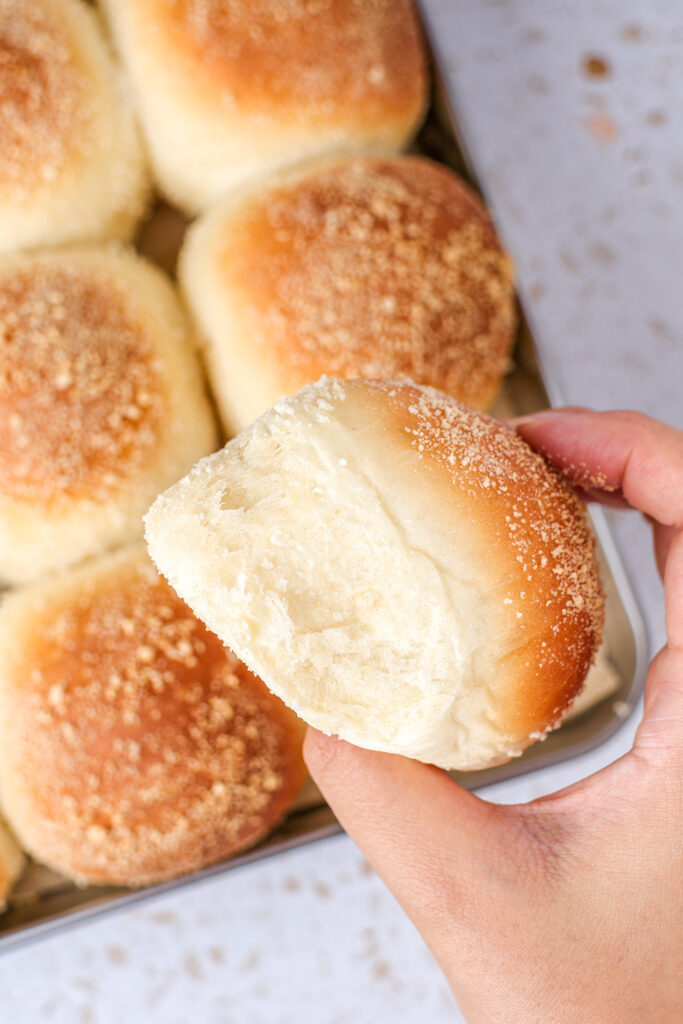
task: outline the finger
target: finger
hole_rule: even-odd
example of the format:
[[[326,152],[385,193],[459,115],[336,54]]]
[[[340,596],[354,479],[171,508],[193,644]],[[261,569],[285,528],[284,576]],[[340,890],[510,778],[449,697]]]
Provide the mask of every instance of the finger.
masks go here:
[[[665,610],[667,638],[670,646],[683,652],[683,532],[680,531],[670,540],[664,574],[664,583],[666,594],[666,606]]]
[[[571,410],[554,410],[514,421],[515,428],[530,444],[563,470],[573,482],[584,489],[606,493],[621,493],[628,503],[664,525],[679,528],[683,525],[683,433],[641,414],[621,411],[601,413]]]
[[[660,768],[669,768],[678,785],[683,767],[683,649],[667,645],[652,662],[648,675],[645,692],[644,716],[637,730],[634,745],[634,752],[647,758],[649,763]]]
[[[437,957],[444,951],[444,943],[455,927],[462,933],[461,940],[467,945],[469,930],[481,925],[482,904],[489,889],[492,871],[487,868],[487,858],[498,845],[497,836],[504,827],[499,808],[485,803],[458,786],[441,770],[406,758],[362,749],[308,728],[303,752],[310,772],[341,823],[401,903]]]
[[[653,535],[655,556],[659,573],[661,578],[665,579],[665,571],[672,544],[676,536],[680,536],[680,532],[673,527],[663,526],[655,523],[650,519],[650,523],[653,527]]]
[[[667,559],[663,576],[667,597],[665,613],[668,643],[653,661],[648,672],[645,689],[644,715],[635,737],[634,750],[637,754],[645,755],[650,763],[669,770],[671,777],[679,781],[683,767],[683,532],[668,531],[673,535],[661,540],[664,545],[668,542],[668,552],[660,554]]]

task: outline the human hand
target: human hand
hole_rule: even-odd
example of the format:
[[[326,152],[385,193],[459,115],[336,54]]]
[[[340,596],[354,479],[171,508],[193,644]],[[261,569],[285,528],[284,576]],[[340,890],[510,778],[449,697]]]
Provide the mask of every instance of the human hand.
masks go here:
[[[309,769],[339,819],[412,918],[446,974],[466,1019],[474,1024],[579,1024],[667,1024],[680,1021],[683,1003],[683,433],[633,412],[597,413],[572,410],[525,418],[516,424],[521,435],[567,473],[588,497],[640,509],[653,525],[656,559],[665,584],[667,644],[651,664],[646,684],[644,713],[631,752],[591,777],[564,790],[524,805],[492,805],[461,788],[439,769],[400,757],[361,749],[309,729],[304,750]]]

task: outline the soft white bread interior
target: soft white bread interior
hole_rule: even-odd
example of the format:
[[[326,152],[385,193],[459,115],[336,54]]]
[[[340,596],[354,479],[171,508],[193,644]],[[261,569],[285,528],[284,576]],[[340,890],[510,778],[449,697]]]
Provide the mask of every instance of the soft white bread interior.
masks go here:
[[[216,448],[216,429],[185,318],[172,286],[159,270],[124,249],[94,247],[0,256],[0,581],[15,584],[142,536],[142,515],[158,492],[184,474],[198,458]]]
[[[131,76],[157,181],[167,197],[190,214],[200,211],[231,190],[280,168],[329,154],[396,151],[409,140],[424,114],[427,96],[425,60],[417,16],[411,0],[328,0],[314,4],[301,0],[278,3],[261,0],[100,0],[119,50]]]
[[[23,854],[15,839],[2,819],[0,817],[0,914],[6,908],[8,896],[14,883],[19,877],[24,867],[25,859]]]
[[[268,187],[246,191],[205,214],[188,233],[180,261],[180,281],[206,351],[207,364],[227,435],[240,431],[284,395],[290,395],[321,377],[408,379],[437,388],[472,406],[485,409],[492,401],[508,368],[516,321],[512,265],[479,198],[451,170],[421,157],[344,159],[283,176]]]
[[[362,746],[407,755],[451,769],[478,769],[516,755],[558,723],[581,686],[600,641],[603,600],[592,539],[582,507],[568,484],[510,429],[430,389],[404,383],[324,380],[281,402],[218,453],[200,462],[189,475],[156,500],[146,518],[147,540],[154,561],[200,618],[309,724]]]
[[[192,871],[229,856],[259,840],[282,819],[305,776],[301,750],[304,725],[205,628],[153,568],[142,542],[13,593],[0,608],[0,790],[3,808],[18,837],[35,858],[74,879],[106,884],[140,885]]]
[[[149,179],[132,108],[115,68],[95,12],[80,0],[0,0],[0,251],[101,239],[128,239],[145,210]]]

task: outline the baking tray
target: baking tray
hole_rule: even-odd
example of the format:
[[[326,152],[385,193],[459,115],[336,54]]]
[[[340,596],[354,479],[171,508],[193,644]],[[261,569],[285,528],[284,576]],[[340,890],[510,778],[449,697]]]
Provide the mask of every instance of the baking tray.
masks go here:
[[[633,711],[643,690],[649,655],[644,623],[602,508],[590,509],[607,596],[605,648],[613,673],[607,684],[607,695],[511,762],[487,770],[453,775],[461,784],[472,790],[562,762],[592,749],[613,735]],[[134,891],[116,887],[78,887],[43,866],[30,862],[10,897],[8,910],[0,918],[0,952],[112,911],[185,887],[272,855],[336,834],[342,829],[313,784],[309,783],[292,811],[278,829],[256,847],[225,862],[169,882]],[[520,327],[515,352],[515,368],[507,378],[501,396],[493,411],[497,415],[523,414],[563,402],[562,391],[552,365],[552,357],[534,333],[520,297]],[[477,189],[492,208],[467,155],[467,141],[457,117],[457,102],[439,69],[438,48],[432,43],[433,98],[429,114],[414,149],[451,166]],[[170,208],[159,203],[138,237],[138,248],[172,274],[186,221]]]

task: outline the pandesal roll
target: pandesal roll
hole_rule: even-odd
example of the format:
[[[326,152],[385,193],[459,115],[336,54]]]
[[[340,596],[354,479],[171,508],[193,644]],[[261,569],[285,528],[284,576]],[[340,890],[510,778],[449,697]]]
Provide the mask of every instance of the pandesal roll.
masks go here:
[[[255,188],[203,215],[187,236],[180,262],[180,280],[204,345],[211,380],[227,434],[240,431],[279,399],[324,376],[407,379],[440,389],[475,407],[490,405],[508,368],[516,320],[512,268],[482,202],[452,171],[421,157],[339,160],[289,175],[267,188]]]
[[[583,508],[568,483],[510,429],[434,390],[403,382],[324,380],[281,402],[156,500],[146,518],[147,541],[155,563],[197,615],[309,724],[361,746],[409,756],[450,769],[479,769],[515,756],[558,724],[583,682],[599,644],[603,620],[603,599],[592,539]]]
[[[7,899],[14,883],[19,877],[23,869],[25,860],[21,850],[4,822],[0,816],[0,914],[6,909]]]
[[[160,271],[124,249],[94,247],[0,257],[0,582],[17,583],[142,536],[142,514],[159,491],[183,475],[199,457],[215,449],[215,427],[185,319],[172,287]]]
[[[286,4],[252,0],[100,0],[118,48],[131,76],[157,181],[165,196],[190,214],[198,213],[232,190],[281,168],[330,154],[396,151],[408,142],[423,117],[427,98],[425,59],[417,16],[411,0],[290,0]]]
[[[5,813],[26,849],[38,860],[76,881],[137,886],[189,872],[225,858],[256,842],[281,820],[305,776],[301,753],[302,723],[209,632],[157,574],[141,543],[13,593],[0,608],[0,789]]]
[[[148,174],[131,106],[110,56],[96,13],[81,0],[0,0],[0,252],[80,241],[129,238],[144,211],[148,189]]]

